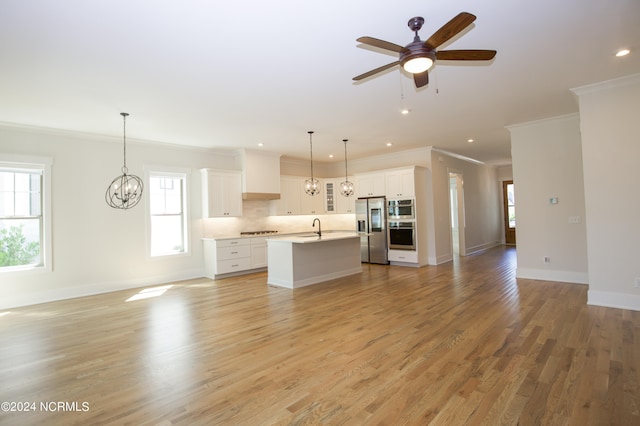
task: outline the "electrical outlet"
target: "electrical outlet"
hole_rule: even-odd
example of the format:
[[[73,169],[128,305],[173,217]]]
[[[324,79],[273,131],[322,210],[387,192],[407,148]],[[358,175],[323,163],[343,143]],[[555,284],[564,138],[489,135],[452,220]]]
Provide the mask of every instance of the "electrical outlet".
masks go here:
[[[635,286],[636,288],[640,288],[640,277],[635,277],[635,282],[634,280]]]
[[[543,259],[543,261],[546,265],[547,264],[551,262],[551,260],[549,256],[545,256]]]

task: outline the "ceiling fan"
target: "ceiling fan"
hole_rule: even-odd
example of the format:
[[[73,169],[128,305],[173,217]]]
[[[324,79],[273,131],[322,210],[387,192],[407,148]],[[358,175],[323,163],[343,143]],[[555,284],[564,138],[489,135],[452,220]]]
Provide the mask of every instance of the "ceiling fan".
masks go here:
[[[370,37],[361,37],[357,39],[358,42],[379,48],[396,52],[400,54],[398,60],[355,77],[352,79],[358,81],[366,78],[397,65],[401,65],[405,71],[413,74],[415,84],[418,88],[428,84],[428,71],[433,65],[437,59],[445,60],[481,61],[494,59],[496,50],[447,50],[437,51],[436,48],[448,41],[466,28],[475,21],[476,16],[467,12],[462,12],[444,25],[425,41],[420,40],[418,33],[424,23],[424,18],[420,17],[411,18],[408,22],[408,26],[415,34],[414,41],[403,47],[396,44]]]

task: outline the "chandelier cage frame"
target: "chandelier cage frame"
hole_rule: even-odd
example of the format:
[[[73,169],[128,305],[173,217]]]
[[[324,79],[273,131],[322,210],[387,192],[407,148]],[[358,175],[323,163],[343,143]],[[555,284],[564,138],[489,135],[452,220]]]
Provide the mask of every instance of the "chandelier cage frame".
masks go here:
[[[137,176],[132,174],[128,174],[128,169],[126,163],[126,119],[130,114],[123,112],[119,114],[123,117],[123,167],[121,168],[122,174],[114,179],[109,185],[105,193],[105,200],[110,207],[123,210],[129,209],[134,207],[139,203],[142,198],[144,187],[143,181]]]
[[[345,197],[349,197],[354,195],[354,184],[348,180],[347,156],[347,145],[348,139],[343,139],[344,145],[344,150],[345,172],[345,181],[340,183],[340,194]]]
[[[311,196],[315,196],[320,194],[320,184],[319,180],[314,178],[313,171],[313,154],[312,139],[313,131],[308,131],[309,136],[310,148],[310,169],[311,175],[310,179],[305,180],[304,190],[307,195]]]

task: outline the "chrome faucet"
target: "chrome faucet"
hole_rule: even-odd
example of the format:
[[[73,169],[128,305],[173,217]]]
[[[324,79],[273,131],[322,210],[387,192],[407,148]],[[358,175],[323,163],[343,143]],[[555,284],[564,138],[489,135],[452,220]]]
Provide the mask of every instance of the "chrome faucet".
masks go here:
[[[315,227],[316,220],[318,223],[318,232],[316,232],[318,235],[318,237],[321,237],[321,223],[319,218],[316,218],[313,220],[312,227]]]

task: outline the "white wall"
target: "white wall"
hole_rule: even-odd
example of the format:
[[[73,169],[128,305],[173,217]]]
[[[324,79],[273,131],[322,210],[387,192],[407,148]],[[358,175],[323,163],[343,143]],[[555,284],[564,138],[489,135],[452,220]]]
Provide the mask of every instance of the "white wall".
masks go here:
[[[145,207],[142,203],[130,210],[115,210],[106,204],[104,197],[107,186],[121,171],[123,156],[121,139],[41,129],[0,126],[0,160],[3,154],[48,156],[52,158],[52,206],[53,268],[51,272],[12,272],[0,274],[0,308],[10,307],[99,293],[181,279],[203,276],[202,250],[200,239],[202,234],[199,168],[226,168],[236,160],[201,150],[179,148],[166,145],[136,143],[128,138],[127,149],[127,164],[130,173],[143,177],[146,164],[191,169],[190,178],[191,253],[185,256],[150,259],[146,257]]]
[[[459,218],[459,232],[463,232],[465,245],[464,251],[467,255],[493,247],[500,243],[501,216],[500,211],[500,186],[495,167],[476,163],[457,158],[438,151],[433,151],[431,165],[431,182],[433,195],[435,242],[435,263],[438,264],[453,259],[453,249],[451,239],[451,222],[449,192],[449,172],[461,174],[463,178],[464,208],[464,218]]]
[[[588,304],[640,310],[640,288],[634,287],[634,282],[640,279],[640,168],[637,163],[640,158],[640,73],[628,77],[574,89],[579,99],[581,122],[583,163],[587,226],[589,282]]]
[[[518,256],[517,277],[580,283],[587,283],[587,262],[585,216],[581,144],[578,114],[510,126],[513,176],[516,193],[516,233]],[[569,223],[569,217],[580,217],[580,223]],[[558,198],[558,204],[550,204],[550,198]],[[544,263],[544,257],[550,257],[550,263]]]

